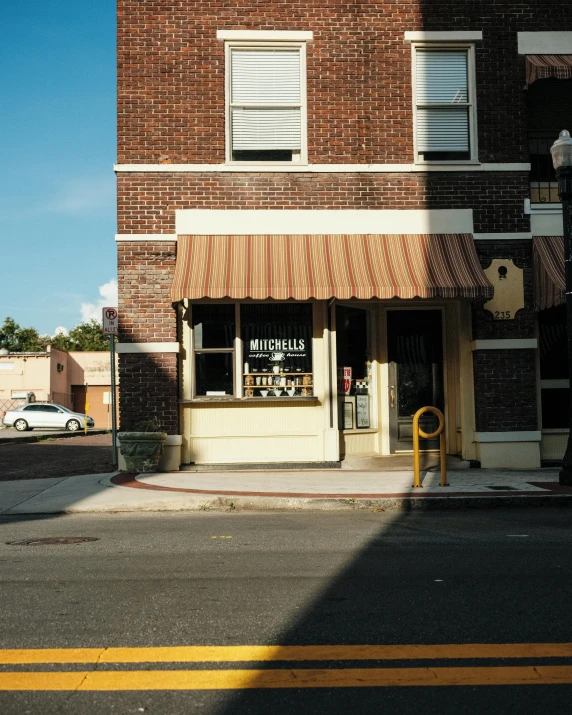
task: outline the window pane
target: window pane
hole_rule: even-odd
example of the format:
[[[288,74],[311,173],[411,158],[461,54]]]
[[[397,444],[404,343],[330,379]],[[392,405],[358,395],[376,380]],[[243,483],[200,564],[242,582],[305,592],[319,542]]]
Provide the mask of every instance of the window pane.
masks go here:
[[[538,315],[539,333],[540,375],[542,379],[568,379],[568,363],[566,321],[566,306],[562,305],[548,310],[539,311]]]
[[[234,394],[233,383],[233,353],[195,353],[196,379],[196,396],[206,396],[208,392],[216,392],[231,396]]]
[[[241,318],[244,362],[249,364],[249,372],[271,372],[274,365],[279,366],[280,371],[290,373],[312,373],[312,306],[308,304],[284,304],[282,305],[242,305],[241,310]]]
[[[467,107],[461,107],[447,108],[417,108],[417,144],[418,152],[469,152],[469,111]]]
[[[429,103],[468,103],[468,91],[467,52],[463,50],[459,51],[437,50],[417,50],[416,59],[416,82],[417,102],[422,104]]]
[[[231,112],[232,128],[232,144],[233,150],[301,150],[301,110],[297,108],[233,108]]]
[[[281,103],[298,104],[301,98],[300,77],[300,51],[295,49],[266,48],[268,49],[233,49],[231,55],[231,63],[232,103],[237,104],[272,104]]]
[[[567,428],[569,425],[569,411],[570,407],[569,398],[569,389],[565,388],[559,388],[555,389],[545,389],[541,390],[542,424],[543,429]]]
[[[194,332],[194,343],[195,349],[221,348],[234,348],[235,328],[235,310],[234,305],[192,305],[192,320]]]

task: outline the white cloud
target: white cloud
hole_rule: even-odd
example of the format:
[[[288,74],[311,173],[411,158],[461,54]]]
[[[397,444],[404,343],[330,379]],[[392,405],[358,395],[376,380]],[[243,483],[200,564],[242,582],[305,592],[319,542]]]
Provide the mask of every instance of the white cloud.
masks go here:
[[[115,202],[115,180],[113,176],[79,178],[62,182],[59,187],[57,193],[52,200],[41,208],[52,213],[68,215],[80,215],[112,206]]]
[[[82,323],[94,319],[101,322],[102,316],[102,308],[109,306],[118,306],[118,288],[117,279],[114,278],[99,287],[100,297],[96,303],[82,303],[81,307]]]
[[[54,337],[60,335],[68,336],[69,332],[66,328],[62,326],[59,326],[55,328]]]

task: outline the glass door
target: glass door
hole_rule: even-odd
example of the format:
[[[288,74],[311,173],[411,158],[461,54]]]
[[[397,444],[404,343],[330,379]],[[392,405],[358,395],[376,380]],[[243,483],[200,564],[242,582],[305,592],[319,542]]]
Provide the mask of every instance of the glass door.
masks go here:
[[[412,418],[416,411],[423,406],[433,406],[444,411],[442,312],[438,309],[433,310],[387,310],[387,337],[389,372],[389,416],[390,452],[411,451],[413,447],[412,434]],[[434,415],[426,415],[420,419],[420,428],[429,433],[437,430],[438,420]],[[421,440],[420,445],[422,449],[438,449],[439,438],[432,440]]]

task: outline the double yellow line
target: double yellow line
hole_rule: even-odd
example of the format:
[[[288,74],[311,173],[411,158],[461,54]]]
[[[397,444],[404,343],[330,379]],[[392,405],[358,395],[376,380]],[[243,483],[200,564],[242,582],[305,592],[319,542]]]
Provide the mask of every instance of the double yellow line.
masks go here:
[[[227,690],[231,689],[418,686],[501,685],[559,684],[572,683],[572,665],[556,665],[538,663],[534,665],[437,667],[286,668],[244,669],[91,670],[50,672],[42,671],[0,671],[0,690],[80,690],[84,691],[161,690]],[[127,663],[226,663],[323,662],[424,660],[477,659],[525,659],[539,661],[554,658],[565,659],[572,658],[572,643],[523,643],[516,644],[365,645],[347,646],[198,646],[126,648],[30,649],[0,650],[0,665],[88,664],[93,665]]]

